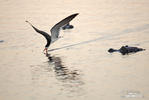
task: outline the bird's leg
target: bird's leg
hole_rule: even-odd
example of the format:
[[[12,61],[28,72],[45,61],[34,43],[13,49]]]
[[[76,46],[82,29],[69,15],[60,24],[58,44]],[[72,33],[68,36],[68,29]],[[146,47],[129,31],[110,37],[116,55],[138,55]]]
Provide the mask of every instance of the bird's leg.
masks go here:
[[[46,48],[43,50],[44,54],[48,54],[48,48]]]

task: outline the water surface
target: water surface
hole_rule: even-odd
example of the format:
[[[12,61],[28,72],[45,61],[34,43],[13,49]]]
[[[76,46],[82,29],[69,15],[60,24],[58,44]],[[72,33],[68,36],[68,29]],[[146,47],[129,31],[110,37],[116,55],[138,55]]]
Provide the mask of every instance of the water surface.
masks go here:
[[[149,33],[149,0],[110,0],[112,1],[104,0],[60,0],[23,0],[19,1],[15,0],[1,0],[0,7],[0,42],[0,67],[0,99],[3,100],[73,100],[129,100],[130,98],[134,100],[149,100],[149,81],[148,77],[149,73]],[[51,27],[59,21],[74,13],[80,13],[71,23],[75,28],[71,30],[61,31],[60,35],[64,36],[49,47],[49,55],[48,57],[42,53],[45,45],[46,41],[41,35],[36,33],[25,21],[26,19],[38,28],[49,33]],[[106,51],[110,48],[119,48],[123,45],[138,46],[147,50],[133,54],[127,55],[122,55],[118,53],[110,54]]]

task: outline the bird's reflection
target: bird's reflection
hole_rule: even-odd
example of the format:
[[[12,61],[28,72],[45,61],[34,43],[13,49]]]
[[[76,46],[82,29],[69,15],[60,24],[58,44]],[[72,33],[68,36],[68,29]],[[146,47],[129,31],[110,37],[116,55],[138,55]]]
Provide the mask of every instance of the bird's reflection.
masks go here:
[[[83,87],[81,87],[85,84],[84,83],[81,78],[81,73],[80,75],[79,70],[75,70],[69,69],[64,65],[63,64],[62,59],[60,57],[52,56],[49,54],[45,55],[47,56],[49,60],[48,61],[49,64],[52,64],[50,63],[54,64],[53,71],[54,69],[56,79],[60,81],[61,82],[63,83],[61,85],[63,86],[61,90],[64,90],[62,91],[67,92],[68,95],[69,93],[69,96],[77,96],[82,95],[84,94]]]
[[[60,94],[64,94],[70,96],[79,96],[84,94],[84,88],[83,90],[84,82],[82,80],[82,74],[79,73],[82,73],[78,70],[75,70],[70,68],[70,69],[64,65],[63,61],[62,61],[61,57],[58,57],[54,55],[48,54],[46,54],[46,56],[48,59],[49,60],[42,65],[38,65],[34,66],[32,64],[32,76],[33,84],[36,86],[46,86],[46,88],[52,86],[57,89],[57,87],[61,87],[55,91],[60,91]],[[54,82],[50,81],[53,80],[54,80]],[[45,83],[49,83],[50,84],[45,84]],[[44,83],[42,82],[40,81],[44,81]],[[55,83],[56,81],[56,85]],[[47,80],[44,80],[45,79]]]
[[[67,81],[72,82],[77,82],[78,84],[82,84],[83,83],[80,79],[80,75],[78,70],[71,70],[64,66],[60,57],[52,56],[50,54],[46,54],[46,57],[49,59],[48,62],[50,65],[51,63],[54,64],[54,65],[53,69],[56,75],[56,77],[59,81],[60,80],[64,82],[69,82]]]

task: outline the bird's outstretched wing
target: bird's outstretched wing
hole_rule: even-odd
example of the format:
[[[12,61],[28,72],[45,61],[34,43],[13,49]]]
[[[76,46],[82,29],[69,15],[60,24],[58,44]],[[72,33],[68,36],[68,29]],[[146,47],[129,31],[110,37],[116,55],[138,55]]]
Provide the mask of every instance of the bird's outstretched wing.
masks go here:
[[[34,26],[28,21],[25,21],[30,24],[36,32],[42,35],[46,38],[47,42],[47,45],[45,46],[49,46],[51,42],[51,36],[47,33],[38,29]]]
[[[60,28],[65,25],[69,23],[72,19],[76,17],[79,13],[75,13],[77,14],[73,14],[69,16],[62,20],[58,23],[53,26],[50,31],[51,31],[51,35],[52,43],[56,41],[58,39]]]

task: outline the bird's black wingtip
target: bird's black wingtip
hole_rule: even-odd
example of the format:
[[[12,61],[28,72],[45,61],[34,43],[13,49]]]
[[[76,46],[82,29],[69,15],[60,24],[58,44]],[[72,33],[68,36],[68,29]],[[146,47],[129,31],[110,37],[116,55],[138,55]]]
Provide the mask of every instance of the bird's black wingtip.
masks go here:
[[[79,13],[75,13],[74,15],[79,15]]]
[[[72,14],[71,16],[76,16],[80,14],[78,13],[74,13],[76,14]]]

